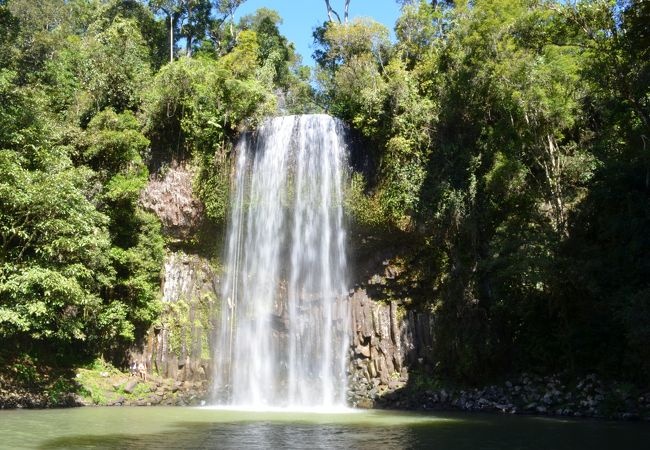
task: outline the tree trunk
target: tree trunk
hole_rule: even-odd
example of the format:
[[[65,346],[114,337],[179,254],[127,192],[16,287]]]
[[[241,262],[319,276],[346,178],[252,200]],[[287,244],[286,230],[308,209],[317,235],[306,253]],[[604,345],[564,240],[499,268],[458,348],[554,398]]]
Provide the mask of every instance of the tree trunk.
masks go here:
[[[561,151],[552,135],[549,133],[546,137],[546,143],[544,147],[546,153],[542,161],[542,165],[545,174],[551,208],[553,216],[555,228],[558,233],[563,236],[567,235],[566,222],[566,214],[563,196],[563,164]]]
[[[341,21],[340,17],[337,12],[332,9],[331,5],[329,0],[325,0],[326,5],[328,13],[329,20],[330,22],[334,22],[334,17],[335,15],[337,20],[340,24],[342,22]],[[346,0],[346,4],[349,3],[349,0]]]
[[[174,41],[173,20],[173,13],[169,13],[170,29],[170,62],[173,62],[174,58]]]
[[[186,43],[186,55],[191,58],[192,48],[192,37],[191,32],[189,32],[185,34],[187,34]],[[188,2],[187,13],[187,21],[188,27],[190,26],[192,19],[192,2]]]

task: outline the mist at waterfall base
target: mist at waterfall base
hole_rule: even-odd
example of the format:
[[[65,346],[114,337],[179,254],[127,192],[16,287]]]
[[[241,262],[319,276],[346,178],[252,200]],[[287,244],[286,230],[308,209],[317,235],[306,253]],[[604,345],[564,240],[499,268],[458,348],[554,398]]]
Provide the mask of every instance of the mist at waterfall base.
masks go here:
[[[347,268],[343,214],[343,187],[348,172],[346,150],[341,122],[327,115],[281,116],[267,120],[254,135],[245,135],[238,144],[227,235],[220,326],[214,358],[213,400],[215,404],[235,408],[265,410],[277,408],[326,411],[345,408],[349,316],[346,277]]]

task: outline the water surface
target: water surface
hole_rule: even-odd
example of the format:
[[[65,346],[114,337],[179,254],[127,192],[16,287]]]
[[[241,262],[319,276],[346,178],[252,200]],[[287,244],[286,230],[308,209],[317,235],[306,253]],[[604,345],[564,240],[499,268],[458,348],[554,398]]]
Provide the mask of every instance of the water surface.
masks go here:
[[[492,415],[443,413],[439,414],[424,414],[375,411],[329,414],[319,414],[307,412],[257,412],[203,408],[157,407],[70,408],[69,409],[0,411],[0,448],[73,449],[79,448],[174,449],[262,449],[277,448],[310,449],[503,449],[513,450],[520,449],[647,449],[650,441],[650,424]]]

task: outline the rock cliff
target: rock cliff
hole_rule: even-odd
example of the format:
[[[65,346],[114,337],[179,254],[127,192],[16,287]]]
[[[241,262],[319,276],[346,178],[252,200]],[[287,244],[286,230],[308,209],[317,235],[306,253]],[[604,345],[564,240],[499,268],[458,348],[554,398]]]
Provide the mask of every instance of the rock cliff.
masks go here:
[[[404,386],[408,379],[410,368],[425,364],[432,345],[432,315],[407,309],[409,288],[397,282],[405,270],[392,262],[395,252],[374,249],[372,243],[364,241],[352,251],[355,255],[352,265],[356,270],[352,277],[357,288],[350,291],[350,308],[349,391],[348,400],[351,405],[371,406],[376,398]],[[162,293],[163,310],[160,321],[152,328],[142,343],[132,350],[131,360],[145,362],[150,372],[179,381],[208,384],[211,377],[211,362],[216,332],[215,328],[219,321],[219,276],[205,257],[176,250],[168,250],[165,260]],[[185,165],[179,165],[153,177],[141,195],[140,204],[157,215],[163,224],[165,234],[182,243],[193,237],[202,223],[203,208],[192,192],[193,171]]]
[[[349,391],[348,400],[353,406],[372,407],[375,399],[380,396],[404,387],[409,378],[409,370],[425,363],[433,344],[432,332],[433,322],[431,314],[405,310],[397,301],[384,302],[376,301],[369,297],[365,288],[359,288],[350,295],[352,332],[349,371]]]
[[[183,381],[204,382],[207,386],[210,375],[214,324],[218,313],[219,278],[207,260],[197,255],[192,255],[179,252],[171,252],[166,255],[162,291],[163,312],[160,320],[150,331],[142,344],[132,352],[132,359],[136,361],[145,360],[149,370],[165,377]]]
[[[200,226],[203,219],[203,207],[200,201],[193,195],[192,186],[194,174],[192,169],[185,165],[172,167],[152,178],[140,196],[140,204],[143,208],[156,214],[161,220],[165,234],[180,239],[188,238]]]

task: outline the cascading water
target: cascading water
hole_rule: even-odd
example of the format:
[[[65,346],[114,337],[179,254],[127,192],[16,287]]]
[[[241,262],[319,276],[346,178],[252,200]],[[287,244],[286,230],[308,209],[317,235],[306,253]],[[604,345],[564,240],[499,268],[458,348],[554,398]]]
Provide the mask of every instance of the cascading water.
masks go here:
[[[216,347],[214,395],[218,403],[253,408],[284,407],[336,407],[345,405],[349,315],[346,284],[345,231],[343,221],[343,183],[348,171],[341,123],[327,115],[280,116],[266,121],[254,137],[243,137],[239,143],[226,249],[226,273],[223,285],[219,341]]]

